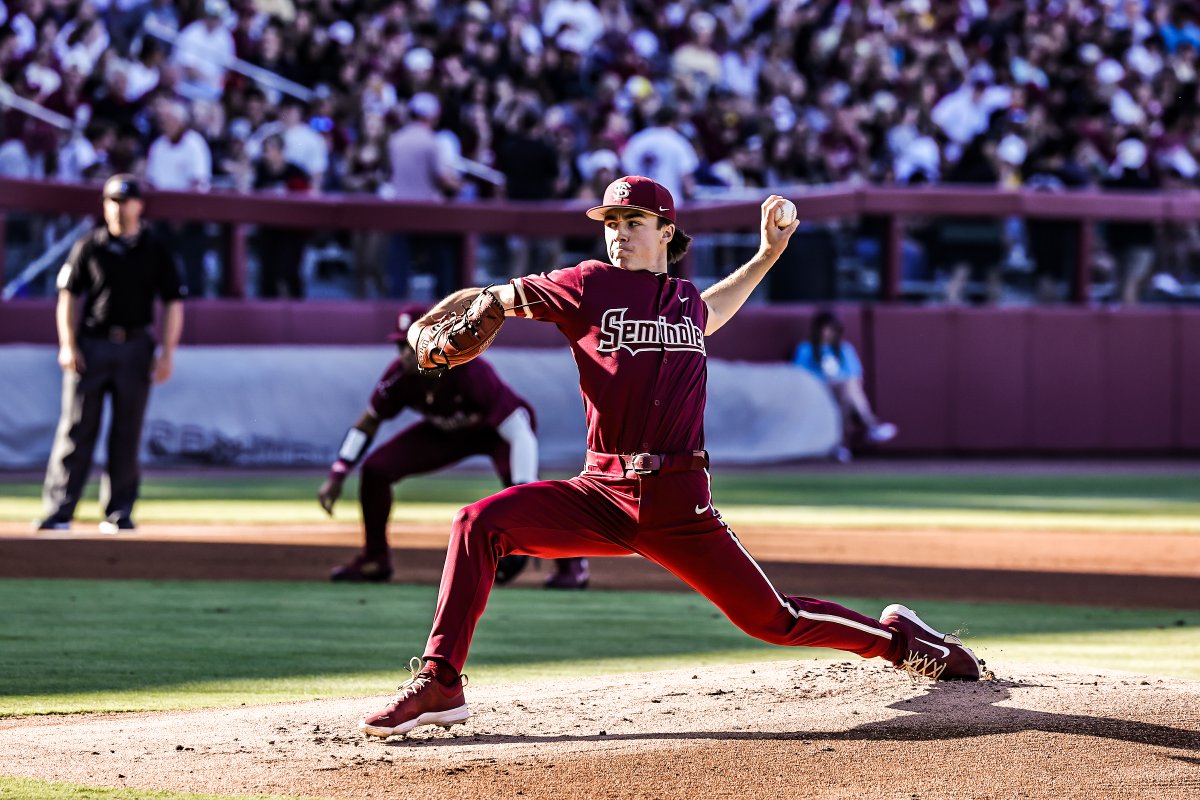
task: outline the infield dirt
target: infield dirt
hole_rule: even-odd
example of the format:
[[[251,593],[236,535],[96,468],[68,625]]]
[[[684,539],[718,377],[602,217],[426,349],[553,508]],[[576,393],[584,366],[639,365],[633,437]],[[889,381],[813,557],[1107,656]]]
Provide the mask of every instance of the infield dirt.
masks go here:
[[[261,793],[328,797],[549,798],[694,798],[727,797],[845,798],[1192,798],[1200,789],[1200,684],[1111,673],[1080,673],[1027,665],[1005,665],[994,682],[917,684],[879,662],[829,663],[801,661],[628,675],[467,689],[474,718],[448,732],[424,727],[407,738],[367,739],[353,730],[355,721],[386,698],[357,698],[179,713],[43,717],[0,720],[0,760],[6,773],[91,785],[169,789],[227,794]]]

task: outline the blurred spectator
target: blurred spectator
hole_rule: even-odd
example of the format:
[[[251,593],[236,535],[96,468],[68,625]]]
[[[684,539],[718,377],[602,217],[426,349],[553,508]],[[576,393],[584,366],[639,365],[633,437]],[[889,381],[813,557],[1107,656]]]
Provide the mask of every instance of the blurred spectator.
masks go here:
[[[654,125],[636,133],[630,138],[622,153],[622,165],[626,174],[646,176],[664,186],[679,203],[695,196],[695,173],[701,164],[692,143],[677,130],[678,115],[675,109],[665,106],[655,113]]]
[[[1035,284],[1035,296],[1039,302],[1051,302],[1061,299],[1060,285],[1075,273],[1077,258],[1078,222],[1048,218],[1031,218],[1026,223],[1029,252],[1034,264]],[[1052,192],[1085,187],[1088,183],[1088,176],[1082,167],[1073,160],[1072,143],[1068,141],[1052,140],[1045,143],[1040,151],[1031,155],[1024,165],[1024,185],[1031,190]]]
[[[294,228],[280,228],[264,226],[258,230],[259,273],[258,294],[259,298],[278,298],[282,282],[285,298],[302,299],[305,293],[300,267],[306,240],[304,231]],[[303,168],[285,158],[285,143],[280,135],[271,135],[263,141],[262,156],[255,166],[254,191],[282,194],[312,193],[313,188],[311,178]]]
[[[174,60],[182,69],[184,82],[180,87],[185,96],[209,99],[219,99],[224,88],[227,66],[235,56],[234,38],[223,19],[229,10],[226,0],[204,0],[202,18],[191,23],[182,29],[175,44]]]
[[[834,455],[839,461],[849,461],[852,455],[846,445],[850,440],[850,431],[855,423],[863,426],[865,439],[872,444],[884,443],[894,438],[898,432],[894,424],[880,421],[873,411],[863,388],[863,373],[862,366],[854,346],[844,339],[844,325],[833,311],[821,311],[815,315],[811,323],[809,339],[798,343],[793,364],[809,371],[828,386],[843,416],[843,443],[836,448]]]
[[[541,114],[531,106],[519,112],[507,140],[499,149],[497,166],[506,177],[505,192],[508,199],[516,201],[543,201],[553,199],[557,194],[556,184],[559,173],[558,155],[555,149],[547,140],[542,129]],[[532,238],[508,236],[507,243],[509,256],[507,264],[509,276],[549,271],[556,267],[561,246],[557,239]]]
[[[116,140],[115,129],[110,123],[100,121],[90,124],[85,132],[74,134],[59,153],[56,177],[60,180],[74,182],[90,182],[107,177],[111,170],[108,163],[108,154]]]
[[[441,112],[441,106],[436,97],[428,93],[417,93],[407,105],[411,120],[390,137],[388,144],[388,155],[391,171],[388,195],[394,199],[427,202],[440,202],[460,189],[461,182],[435,132]],[[399,298],[408,297],[408,277],[414,265],[423,262],[435,280],[434,297],[444,296],[457,285],[455,247],[458,239],[441,235],[405,234],[394,238],[389,273],[390,297]]]
[[[390,175],[385,124],[381,113],[364,113],[360,129],[360,139],[352,144],[346,158],[346,173],[343,183],[345,191],[379,196]],[[377,231],[355,231],[353,235],[354,281],[355,297],[388,297],[384,270],[387,248],[387,235]]]
[[[1156,235],[1154,225],[1147,222],[1109,222],[1106,227],[1106,241],[1116,263],[1117,293],[1115,299],[1126,305],[1136,304],[1154,267]],[[1119,143],[1115,160],[1102,183],[1103,188],[1111,190],[1154,190],[1162,185],[1159,176],[1148,160],[1147,147],[1141,140],[1131,137]]]
[[[86,127],[86,108],[119,131],[112,156],[137,166],[158,134],[154,110],[159,98],[217,103],[222,114],[196,114],[223,126],[200,132],[219,162],[239,149],[231,130],[250,121],[249,157],[258,158],[264,137],[285,132],[285,157],[311,173],[321,191],[352,191],[348,158],[371,114],[383,114],[389,130],[409,122],[408,104],[417,96],[433,97],[444,112],[435,128],[451,188],[438,182],[435,195],[491,197],[492,187],[471,176],[459,184],[451,162],[461,157],[497,166],[515,108],[544,108],[543,129],[558,155],[554,197],[575,196],[583,185],[582,158],[606,149],[623,157],[621,172],[650,173],[683,202],[699,190],[714,195],[754,187],[841,182],[935,184],[974,170],[971,143],[981,136],[996,156],[997,180],[1010,187],[1031,176],[1012,154],[1070,153],[1090,185],[1106,177],[1121,141],[1135,137],[1146,147],[1146,162],[1182,189],[1200,188],[1200,178],[1186,164],[1200,153],[1200,27],[1193,2],[1128,0],[901,2],[691,0],[654,6],[617,0],[545,0],[515,3],[478,0],[239,0],[231,10],[226,0],[1,0],[0,73],[23,96],[47,102],[78,73],[62,112]],[[4,130],[10,167],[55,171],[56,154],[72,134],[14,122],[20,131]],[[311,90],[312,106],[282,108],[281,86],[227,70],[233,54]],[[181,31],[173,49],[145,26]],[[1020,226],[1009,221],[999,246],[1020,242]]]
[[[985,283],[985,299],[990,303],[999,300],[1001,288],[1001,264],[1006,251],[1002,221],[993,217],[951,217],[942,219],[938,225],[937,244],[933,257],[935,264],[948,267],[950,274],[946,285],[945,298],[947,303],[960,304],[967,300],[968,282]],[[979,134],[965,149],[961,158],[945,176],[946,183],[998,186],[1000,176],[996,156],[996,143]]]
[[[208,191],[212,177],[211,151],[205,139],[189,126],[189,114],[183,103],[177,100],[162,100],[158,106],[158,123],[162,134],[150,146],[144,173],[149,184],[160,190],[191,191]],[[184,266],[185,283],[190,297],[199,298],[206,296],[207,282],[204,266],[204,256],[207,244],[203,225],[198,223],[163,222],[158,231],[169,248],[178,253]]]

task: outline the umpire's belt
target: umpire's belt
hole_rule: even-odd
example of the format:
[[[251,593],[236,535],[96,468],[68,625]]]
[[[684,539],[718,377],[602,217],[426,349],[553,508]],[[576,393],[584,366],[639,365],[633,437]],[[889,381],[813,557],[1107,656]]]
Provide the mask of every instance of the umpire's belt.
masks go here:
[[[628,454],[608,454],[587,450],[586,464],[588,471],[596,471],[609,475],[625,477],[652,475],[706,469],[709,465],[709,457],[706,451],[700,450],[681,453],[661,454],[644,453]]]
[[[85,329],[80,333],[84,338],[99,339],[119,343],[146,338],[150,336],[149,330],[145,327],[132,327],[110,326],[106,328]]]

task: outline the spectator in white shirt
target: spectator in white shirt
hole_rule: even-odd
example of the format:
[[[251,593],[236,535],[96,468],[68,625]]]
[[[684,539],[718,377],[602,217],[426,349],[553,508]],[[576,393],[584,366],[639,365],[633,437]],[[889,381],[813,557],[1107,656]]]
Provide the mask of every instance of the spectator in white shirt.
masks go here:
[[[314,129],[305,118],[304,105],[301,100],[288,96],[282,100],[280,116],[285,160],[299,166],[309,175],[314,191],[319,191],[323,184],[324,177],[329,167],[328,143],[324,137]]]
[[[229,8],[224,0],[205,0],[203,17],[185,27],[180,33],[175,43],[174,62],[183,70],[184,84],[179,89],[191,96],[214,100],[220,99],[224,84],[227,66],[235,56],[235,43],[230,31],[222,21]]]
[[[549,39],[555,39],[564,27],[571,27],[577,40],[587,50],[604,32],[604,20],[596,6],[592,0],[550,0],[545,9],[542,19],[542,33]]]
[[[207,191],[212,177],[211,154],[208,144],[200,134],[188,127],[190,116],[185,106],[177,100],[165,100],[159,108],[159,124],[163,134],[151,144],[147,160],[146,175],[147,181],[156,188],[183,191]]]
[[[630,138],[621,155],[623,168],[627,174],[647,176],[668,189],[679,206],[685,199],[694,196],[695,179],[694,174],[701,164],[692,143],[673,127],[677,120],[677,114],[673,108],[664,106],[656,113],[654,126],[639,131]]]
[[[179,100],[163,100],[158,108],[159,124],[163,134],[151,144],[146,162],[146,179],[156,189],[201,192],[208,191],[212,178],[212,157],[208,144],[200,134],[189,128],[189,115],[185,106]],[[199,223],[165,223],[158,232],[179,255],[184,265],[189,296],[199,298],[206,296],[207,282],[204,266],[204,257],[207,243],[203,225]]]

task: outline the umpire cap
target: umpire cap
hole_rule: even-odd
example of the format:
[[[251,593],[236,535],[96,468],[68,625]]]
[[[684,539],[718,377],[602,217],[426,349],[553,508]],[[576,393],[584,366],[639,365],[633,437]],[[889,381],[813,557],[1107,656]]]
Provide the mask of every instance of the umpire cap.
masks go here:
[[[107,179],[103,188],[103,198],[119,201],[129,199],[142,199],[143,195],[140,184],[134,176],[129,174],[116,174]]]

